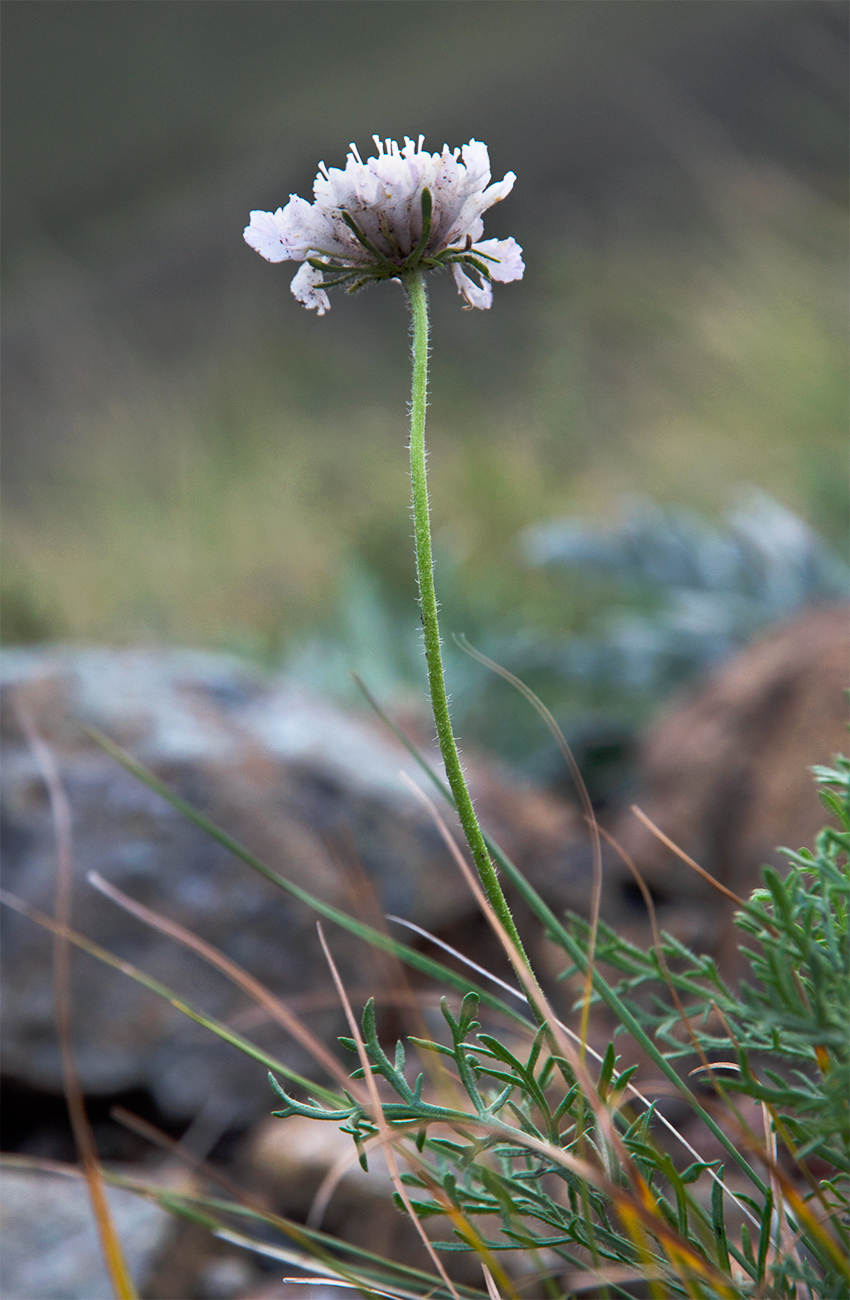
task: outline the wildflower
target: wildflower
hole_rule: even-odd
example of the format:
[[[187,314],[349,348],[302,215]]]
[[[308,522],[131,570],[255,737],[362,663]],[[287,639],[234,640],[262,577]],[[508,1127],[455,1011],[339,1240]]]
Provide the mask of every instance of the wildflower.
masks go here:
[[[487,146],[474,140],[458,149],[431,154],[422,149],[423,136],[415,143],[406,137],[403,145],[374,136],[378,154],[364,162],[353,144],[344,169],[328,168],[322,163],[314,185],[314,204],[292,194],[286,207],[272,212],[253,211],[244,236],[249,245],[271,262],[290,260],[303,263],[292,281],[292,292],[299,301],[323,314],[330,305],[326,289],[341,284],[351,293],[372,280],[399,279],[413,271],[448,266],[467,307],[489,308],[492,300],[491,281],[507,282],[520,279],[525,271],[520,248],[513,239],[483,239],[483,213],[511,192],[516,176],[509,171],[500,183],[492,184]]]

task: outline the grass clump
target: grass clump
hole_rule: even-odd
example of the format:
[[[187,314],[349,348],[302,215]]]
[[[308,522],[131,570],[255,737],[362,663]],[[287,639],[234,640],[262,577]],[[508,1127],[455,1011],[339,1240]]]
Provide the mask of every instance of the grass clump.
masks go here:
[[[361,1034],[370,1069],[389,1086],[380,1123],[369,1106],[351,1098],[341,1111],[294,1099],[276,1084],[285,1116],[297,1114],[344,1124],[361,1150],[385,1128],[412,1148],[410,1171],[401,1175],[417,1215],[450,1219],[455,1240],[437,1247],[446,1252],[475,1252],[492,1271],[496,1259],[514,1258],[502,1270],[506,1295],[526,1289],[533,1266],[534,1295],[778,1296],[844,1297],[848,1292],[847,1214],[850,1203],[850,1116],[848,875],[850,763],[838,758],[835,767],[815,770],[822,796],[839,823],[820,832],[814,849],[791,854],[787,878],[771,870],[737,915],[748,975],[735,990],[725,983],[711,959],[694,955],[667,935],[645,952],[601,926],[596,942],[596,959],[617,973],[610,983],[594,969],[595,998],[618,1016],[626,1006],[632,1012],[618,1028],[632,1035],[697,1116],[677,1135],[638,1088],[637,1064],[623,1069],[612,1041],[591,1072],[583,1066],[584,1043],[563,1053],[565,1026],[548,1017],[517,1051],[480,1027],[476,994],[468,992],[457,1013],[441,1002],[447,1030],[439,1040],[410,1039],[412,1046],[442,1059],[462,1102],[447,1107],[423,1096],[423,1073],[409,1083],[401,1042],[392,1059],[379,1040],[372,1002],[364,1010]],[[570,970],[586,971],[592,946],[589,926],[574,918],[567,929],[551,923],[549,936],[572,956]],[[699,1101],[687,1080],[698,1074]]]
[[[850,761],[841,757],[813,772],[831,820],[811,848],[790,853],[787,876],[765,868],[763,886],[742,902],[736,917],[747,974],[733,987],[710,959],[657,932],[648,950],[626,942],[605,925],[556,917],[495,844],[487,842],[494,859],[565,956],[564,980],[575,979],[596,1008],[586,1035],[584,1014],[560,1018],[479,891],[479,900],[517,970],[519,988],[473,980],[312,897],[268,868],[111,745],[116,757],[249,865],[330,920],[424,972],[454,996],[441,998],[442,1026],[388,1046],[370,999],[358,1027],[340,983],[352,1033],[340,1042],[360,1058],[353,1072],[332,1061],[330,1088],[297,1076],[126,963],[119,966],[268,1069],[283,1119],[297,1115],[340,1126],[353,1137],[362,1164],[386,1157],[400,1211],[415,1220],[435,1263],[431,1271],[370,1254],[365,1243],[336,1242],[309,1219],[306,1226],[266,1211],[253,1200],[132,1186],[234,1245],[373,1294],[397,1297],[666,1297],[842,1300],[850,1295],[848,1224],[850,1220],[850,932]],[[310,1033],[287,1008],[280,1021],[306,1040]],[[469,1285],[469,1258],[478,1259],[484,1286]],[[466,1257],[463,1282],[453,1280],[452,1257]],[[443,1220],[449,1239],[433,1240],[427,1226]],[[106,961],[111,958],[78,935],[70,938]],[[316,1049],[322,1071],[329,1070],[327,1051]],[[229,976],[245,983],[245,975],[227,962]]]

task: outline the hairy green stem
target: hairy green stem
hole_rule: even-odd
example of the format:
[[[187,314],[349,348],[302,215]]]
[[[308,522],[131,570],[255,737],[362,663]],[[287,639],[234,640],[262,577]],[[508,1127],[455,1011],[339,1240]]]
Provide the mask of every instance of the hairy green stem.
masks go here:
[[[413,317],[413,369],[411,407],[410,457],[416,560],[427,670],[433,715],[446,774],[455,802],[459,818],[483,888],[495,913],[526,963],[527,958],[479,825],[463,772],[451,723],[443,669],[434,578],[430,518],[426,471],[425,433],[429,331],[427,302],[422,271],[415,271],[403,277]]]

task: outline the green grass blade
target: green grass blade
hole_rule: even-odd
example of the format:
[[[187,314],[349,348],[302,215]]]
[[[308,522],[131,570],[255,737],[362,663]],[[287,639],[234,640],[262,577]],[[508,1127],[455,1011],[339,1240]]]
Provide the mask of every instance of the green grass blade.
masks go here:
[[[507,1003],[441,963],[394,939],[318,898],[270,868],[231,836],[195,809],[145,767],[101,732],[86,727],[87,734],[132,775],[157,794],[200,829],[269,881],[316,912],[374,947],[398,958],[406,964],[463,993],[474,990],[483,1004],[524,1026],[532,1027],[529,1019]]]
[[[731,1268],[726,1234],[723,1198],[723,1188],[720,1182],[712,1182],[711,1194],[712,1224],[717,1253],[718,1263],[723,1271],[729,1273]],[[719,1172],[722,1177],[722,1168]]]
[[[121,972],[169,1003],[176,1009],[229,1044],[266,1067],[280,1074],[317,1097],[321,1098],[336,1106],[344,1104],[344,1099],[339,1095],[292,1070],[280,1060],[271,1056],[219,1021],[201,1012],[158,980],[79,933],[64,927],[58,927],[54,919],[39,912],[8,891],[0,890],[0,902],[55,933],[60,929],[74,945],[104,963]]]

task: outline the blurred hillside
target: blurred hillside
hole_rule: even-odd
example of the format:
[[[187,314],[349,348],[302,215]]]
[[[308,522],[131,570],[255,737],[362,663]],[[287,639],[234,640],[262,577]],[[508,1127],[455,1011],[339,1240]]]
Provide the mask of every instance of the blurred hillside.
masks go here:
[[[390,599],[413,599],[405,464],[408,324],[395,287],[337,300],[324,320],[307,313],[289,295],[290,268],[268,266],[241,241],[250,208],[278,207],[292,191],[308,196],[319,159],[341,165],[349,142],[423,132],[430,147],[478,138],[489,143],[495,176],[517,171],[515,193],[490,215],[488,234],[515,236],[526,250],[526,280],[498,291],[491,313],[464,312],[449,282],[433,283],[432,490],[440,550],[450,563],[460,606],[567,634],[595,597],[577,592],[570,611],[545,574],[528,575],[514,540],[520,529],[558,513],[614,517],[620,493],[642,491],[719,516],[739,482],[766,489],[835,544],[846,536],[846,7],[837,3],[478,0],[284,0],[121,0],[8,0],[3,7],[5,508],[4,635],[7,642],[52,637],[173,641],[235,648],[274,660],[326,618],[338,595],[341,565],[363,566]]]

